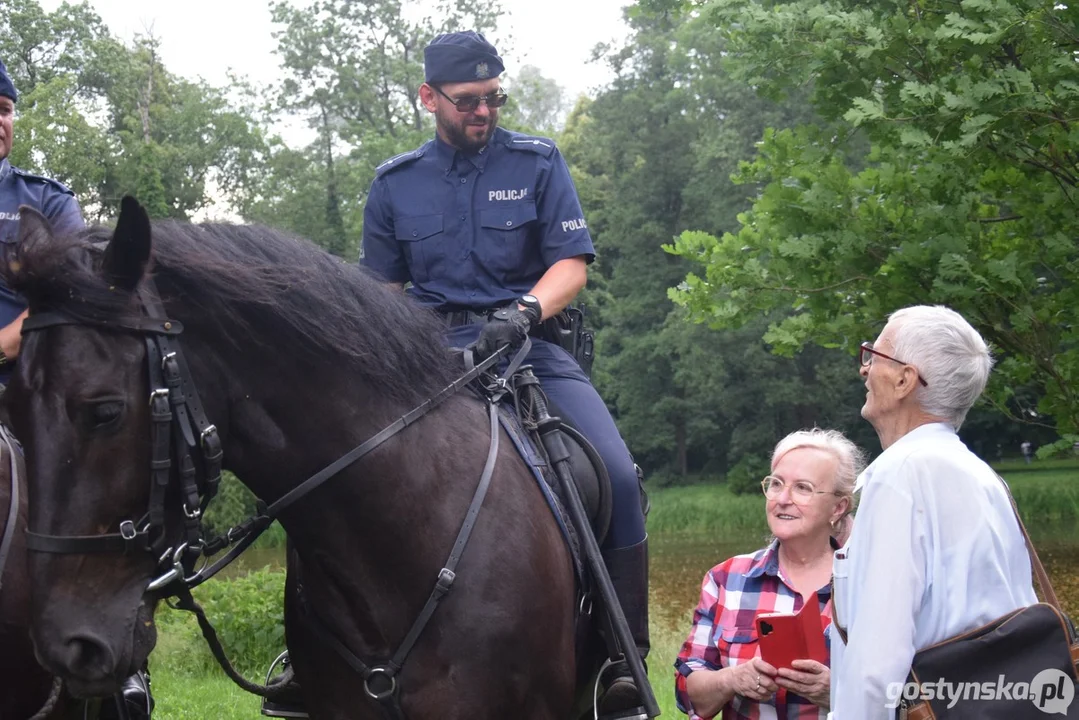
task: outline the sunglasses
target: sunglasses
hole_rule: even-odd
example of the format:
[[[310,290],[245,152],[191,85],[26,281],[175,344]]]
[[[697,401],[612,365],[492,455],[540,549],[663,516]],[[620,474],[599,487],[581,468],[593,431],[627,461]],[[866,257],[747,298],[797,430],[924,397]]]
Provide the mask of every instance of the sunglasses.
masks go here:
[[[436,86],[431,86],[441,95],[454,105],[457,111],[461,113],[465,113],[474,112],[479,106],[481,102],[485,103],[489,109],[494,109],[499,108],[505,105],[508,99],[508,94],[500,90],[494,93],[484,96],[464,96],[456,99],[449,96]]]

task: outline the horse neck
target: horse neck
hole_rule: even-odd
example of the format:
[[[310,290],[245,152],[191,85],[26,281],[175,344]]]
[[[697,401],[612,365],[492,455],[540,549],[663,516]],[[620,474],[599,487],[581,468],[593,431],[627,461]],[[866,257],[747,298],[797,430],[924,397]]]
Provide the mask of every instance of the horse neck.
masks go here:
[[[483,408],[457,396],[288,508],[280,518],[304,566],[304,586],[316,605],[337,617],[348,617],[365,645],[377,646],[382,632],[394,634],[415,615],[416,583],[424,585],[436,575],[464,515],[460,497],[469,498],[454,486],[459,480],[473,489],[483,464],[482,454],[462,448],[474,440],[486,447],[487,428]],[[354,448],[412,408],[388,399],[376,388],[364,386],[343,364],[330,362],[300,368],[284,360],[285,352],[267,353],[264,349],[209,335],[197,339],[198,351],[189,362],[201,395],[204,387],[224,393],[227,403],[213,403],[203,394],[202,401],[227,417],[224,439],[225,464],[260,498],[270,503]],[[386,595],[408,596],[407,602],[385,603]]]

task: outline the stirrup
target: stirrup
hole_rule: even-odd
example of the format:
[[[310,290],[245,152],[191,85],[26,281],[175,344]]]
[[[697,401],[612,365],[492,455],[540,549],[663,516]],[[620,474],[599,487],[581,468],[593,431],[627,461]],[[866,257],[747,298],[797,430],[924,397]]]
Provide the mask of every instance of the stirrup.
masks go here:
[[[631,708],[624,709],[600,715],[599,710],[601,701],[600,690],[604,676],[612,667],[625,663],[625,660],[613,660],[607,657],[597,674],[595,681],[593,699],[593,710],[594,720],[650,720],[647,710],[643,705]]]
[[[291,705],[286,702],[276,701],[263,697],[261,703],[261,714],[268,717],[295,718],[309,718],[309,713],[305,707],[295,705]],[[270,685],[274,669],[281,663],[284,672],[288,665],[288,650],[284,650],[271,664],[266,675],[266,685]]]

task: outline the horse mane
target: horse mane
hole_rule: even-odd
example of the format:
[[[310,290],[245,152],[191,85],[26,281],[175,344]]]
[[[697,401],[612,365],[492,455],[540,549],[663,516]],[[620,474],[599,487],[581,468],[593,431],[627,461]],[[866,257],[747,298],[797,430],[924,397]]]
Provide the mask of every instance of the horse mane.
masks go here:
[[[167,308],[177,302],[189,313],[215,323],[236,346],[260,343],[271,353],[296,353],[298,375],[311,371],[311,364],[331,360],[348,365],[357,375],[389,396],[413,403],[451,382],[457,371],[441,341],[444,326],[436,315],[385,284],[365,269],[337,258],[310,242],[264,226],[221,223],[189,224],[166,219],[152,222],[152,252],[149,270]],[[112,237],[110,228],[94,227],[70,236],[32,236],[6,251],[6,262],[0,263],[0,276],[29,301],[31,309],[60,311],[83,321],[128,320],[144,314],[135,294],[111,287],[101,271],[104,244]]]

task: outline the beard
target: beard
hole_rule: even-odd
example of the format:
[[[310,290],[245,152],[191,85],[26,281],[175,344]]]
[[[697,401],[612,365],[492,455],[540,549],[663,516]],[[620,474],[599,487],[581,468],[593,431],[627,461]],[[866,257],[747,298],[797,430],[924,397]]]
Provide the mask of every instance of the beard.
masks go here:
[[[497,125],[497,112],[489,112],[488,117],[481,119],[470,114],[459,120],[455,118],[451,120],[443,116],[437,117],[437,123],[448,143],[466,154],[473,154],[478,152],[487,145]]]

